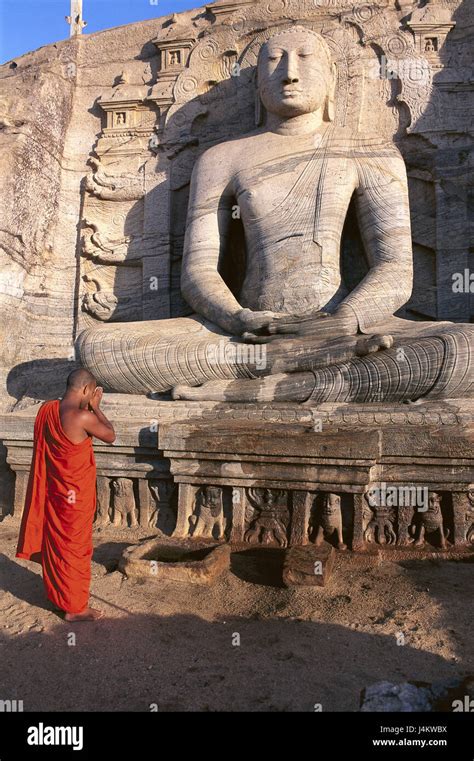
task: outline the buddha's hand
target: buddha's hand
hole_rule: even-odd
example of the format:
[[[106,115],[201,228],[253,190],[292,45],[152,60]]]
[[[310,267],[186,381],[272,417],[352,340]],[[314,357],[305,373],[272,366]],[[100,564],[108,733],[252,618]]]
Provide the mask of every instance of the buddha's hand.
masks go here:
[[[280,338],[314,337],[319,340],[330,340],[344,336],[356,335],[358,331],[358,319],[350,307],[342,306],[335,313],[331,314],[319,310],[305,315],[298,315],[276,314],[266,327],[265,333],[261,335],[260,342],[268,342]]]
[[[276,318],[284,316],[271,311],[255,311],[245,308],[237,313],[236,317],[238,325],[237,332],[245,341],[254,342],[262,342],[270,337],[270,326],[273,325]]]

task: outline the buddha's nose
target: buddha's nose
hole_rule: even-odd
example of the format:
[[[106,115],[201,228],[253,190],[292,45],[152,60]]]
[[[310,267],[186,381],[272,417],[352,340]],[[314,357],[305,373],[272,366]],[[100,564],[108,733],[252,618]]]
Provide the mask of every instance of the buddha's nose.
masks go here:
[[[287,64],[285,73],[284,78],[285,83],[291,84],[296,83],[299,81],[297,66],[296,61],[290,54],[287,59]]]

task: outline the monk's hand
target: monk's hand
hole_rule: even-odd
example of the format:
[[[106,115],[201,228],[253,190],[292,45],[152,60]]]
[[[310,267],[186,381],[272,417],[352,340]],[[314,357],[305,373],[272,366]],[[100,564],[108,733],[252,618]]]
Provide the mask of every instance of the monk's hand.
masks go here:
[[[94,391],[94,392],[89,403],[91,410],[94,411],[99,408],[102,400],[103,394],[103,388],[98,386]]]

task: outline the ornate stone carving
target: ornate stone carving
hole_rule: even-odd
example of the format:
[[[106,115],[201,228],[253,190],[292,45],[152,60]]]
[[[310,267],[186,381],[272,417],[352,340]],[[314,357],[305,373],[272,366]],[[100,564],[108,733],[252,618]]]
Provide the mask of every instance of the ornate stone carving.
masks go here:
[[[246,543],[268,545],[276,544],[281,547],[286,547],[288,543],[287,533],[289,521],[289,515],[286,492],[279,490],[255,488],[249,488],[247,492],[249,503],[249,508],[247,513],[248,527],[244,538]]]
[[[331,493],[322,494],[321,506],[314,517],[315,517],[313,529],[315,530],[313,542],[317,546],[321,545],[325,538],[334,542],[339,550],[346,550],[348,546],[344,543],[343,536],[341,501],[340,495]]]
[[[474,484],[472,484],[469,489],[467,493],[468,504],[465,518],[466,522],[466,535],[465,533],[466,541],[470,544],[474,544]]]
[[[92,156],[88,162],[93,166],[95,171],[86,177],[85,187],[88,192],[104,200],[124,200],[128,201],[141,199],[145,195],[146,189],[145,189],[143,173],[124,173],[120,175],[111,175],[104,169],[100,160]]]
[[[413,506],[405,506],[398,506],[397,511],[397,534],[398,532],[397,543],[400,546],[409,546],[414,540],[412,533],[415,510]]]
[[[111,482],[113,497],[113,526],[127,526],[134,527],[138,525],[136,505],[134,491],[133,480],[129,478],[116,478]]]
[[[417,527],[415,541],[415,546],[423,546],[426,540],[425,535],[434,535],[433,539],[438,542],[438,546],[442,549],[446,549],[446,542],[449,532],[444,526],[444,522],[441,507],[441,495],[436,492],[432,491],[429,494],[428,507],[426,511],[417,513]]]
[[[97,504],[95,520],[96,526],[107,526],[110,522],[110,502],[111,498],[110,479],[103,476],[97,476]]]
[[[96,279],[84,275],[84,281],[89,283],[91,282],[95,284],[97,288],[96,292],[84,294],[82,304],[83,310],[97,319],[103,321],[109,320],[114,314],[117,308],[119,301],[112,291],[104,291],[102,284]]]
[[[195,512],[190,519],[191,529],[191,536],[200,537],[220,539],[224,538],[225,528],[225,523],[222,488],[213,486],[205,486],[200,489],[196,497],[196,503]]]
[[[160,72],[161,76],[165,75],[174,76],[186,67],[190,50],[191,50],[195,42],[194,38],[184,39],[167,39],[163,40],[158,38],[153,41],[160,56]]]
[[[143,240],[139,237],[134,239],[132,236],[124,236],[115,240],[108,239],[100,230],[99,226],[92,221],[84,220],[83,254],[91,259],[95,262],[103,264],[120,264],[126,261],[129,262],[135,258],[136,263],[141,255],[141,248],[144,244]]]
[[[369,544],[374,543],[380,545],[392,545],[396,543],[397,538],[395,530],[395,509],[384,505],[371,504],[370,506],[364,500],[363,511],[364,540]],[[366,496],[370,499],[372,493],[369,491]]]
[[[416,8],[411,15],[407,23],[408,27],[412,30],[415,38],[415,45],[419,52],[429,59],[433,65],[439,65],[441,51],[444,45],[447,35],[454,27],[456,22],[452,20],[450,8],[442,7],[430,0],[423,8]]]
[[[177,488],[173,481],[167,480],[150,480],[149,487],[154,500],[154,508],[151,512],[149,518],[149,526],[158,529],[167,535],[172,534],[176,524],[176,502]]]

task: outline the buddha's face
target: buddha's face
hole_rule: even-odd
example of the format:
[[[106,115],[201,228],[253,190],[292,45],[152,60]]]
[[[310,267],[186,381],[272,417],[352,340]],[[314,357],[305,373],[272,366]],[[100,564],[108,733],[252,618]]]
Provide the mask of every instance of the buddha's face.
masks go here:
[[[331,75],[330,66],[318,40],[313,34],[302,31],[278,34],[263,46],[258,60],[258,85],[261,100],[267,111],[285,117],[291,117],[314,112],[323,107],[328,93]]]

